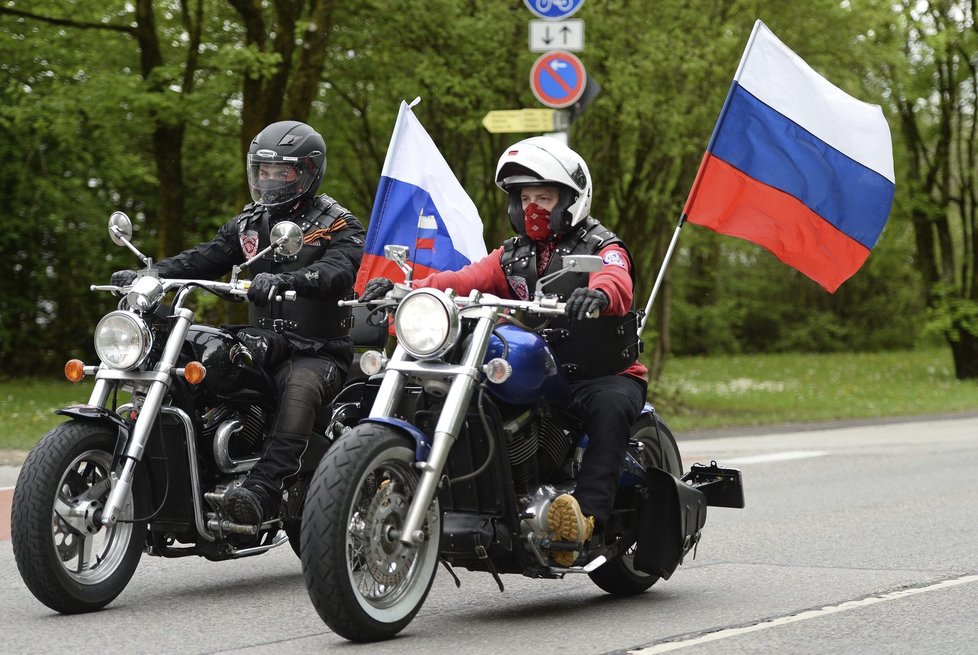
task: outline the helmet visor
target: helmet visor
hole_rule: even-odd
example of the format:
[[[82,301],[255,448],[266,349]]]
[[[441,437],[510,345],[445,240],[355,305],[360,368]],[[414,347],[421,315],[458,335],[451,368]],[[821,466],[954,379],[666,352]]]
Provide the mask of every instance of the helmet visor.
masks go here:
[[[280,157],[264,149],[256,154],[249,154],[247,158],[247,174],[252,199],[255,203],[270,207],[277,207],[293,203],[304,195],[313,193],[318,189],[312,188],[320,179],[320,171],[325,159],[323,153],[317,152],[301,157]]]

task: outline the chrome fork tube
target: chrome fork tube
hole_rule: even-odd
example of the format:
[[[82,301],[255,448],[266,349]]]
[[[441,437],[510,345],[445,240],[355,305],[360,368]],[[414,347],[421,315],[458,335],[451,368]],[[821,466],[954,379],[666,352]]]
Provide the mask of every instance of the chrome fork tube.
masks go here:
[[[142,457],[151,430],[159,413],[164,397],[172,381],[171,375],[193,318],[193,314],[189,309],[180,308],[175,311],[176,317],[162,356],[154,370],[166,376],[164,380],[151,382],[123,457],[125,461],[120,476],[110,475],[112,487],[102,512],[102,524],[108,526],[114,525],[118,518],[118,513],[131,488],[135,466]]]
[[[392,417],[405,382],[405,375],[397,371],[387,370],[384,375],[376,397],[369,414],[370,418]],[[406,352],[399,344],[390,358],[390,363],[405,361],[408,357]]]
[[[415,465],[422,470],[418,487],[414,494],[399,538],[402,543],[413,545],[424,540],[424,534],[421,529],[426,513],[437,492],[442,472],[450,452],[459,434],[473,391],[477,385],[483,358],[495,323],[494,315],[488,314],[480,318],[475,328],[468,349],[459,365],[466,370],[456,376],[451,385],[436,425],[429,456],[426,462],[419,462]]]

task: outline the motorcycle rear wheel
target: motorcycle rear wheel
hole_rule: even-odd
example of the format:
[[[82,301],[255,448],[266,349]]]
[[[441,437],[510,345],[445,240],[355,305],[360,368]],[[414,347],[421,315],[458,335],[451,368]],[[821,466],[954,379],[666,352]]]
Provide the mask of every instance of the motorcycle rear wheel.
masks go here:
[[[145,479],[137,472],[134,485],[119,513],[119,521],[111,527],[95,527],[90,515],[102,507],[108,495],[117,430],[98,423],[87,421],[70,421],[54,428],[38,442],[28,456],[18,477],[13,496],[11,521],[13,550],[22,579],[37,599],[53,610],[66,614],[84,613],[100,609],[116,598],[127,585],[136,568],[145,544],[146,524],[133,518],[146,515]]]
[[[320,463],[308,490],[303,512],[300,553],[307,589],[320,618],[335,632],[350,641],[369,642],[391,638],[408,625],[425,601],[435,576],[441,532],[439,507],[436,499],[429,508],[423,528],[427,539],[414,546],[406,546],[397,539],[419,479],[415,463],[413,441],[388,426],[367,423],[358,426],[335,443]]]
[[[640,463],[645,467],[655,467],[660,468],[678,477],[682,475],[681,457],[672,433],[661,419],[655,420],[650,415],[643,415],[632,428],[632,438],[640,442],[643,446],[640,452]],[[634,561],[636,546],[633,542],[624,552],[588,574],[592,581],[605,592],[617,596],[629,596],[644,592],[659,580],[659,576],[646,573],[635,568]]]

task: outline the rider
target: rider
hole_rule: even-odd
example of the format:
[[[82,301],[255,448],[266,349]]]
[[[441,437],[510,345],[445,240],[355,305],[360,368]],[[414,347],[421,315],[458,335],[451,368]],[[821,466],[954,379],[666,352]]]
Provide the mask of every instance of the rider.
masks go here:
[[[247,175],[253,201],[219,230],[215,238],[158,263],[160,277],[218,279],[269,245],[271,228],[281,220],[296,222],[305,234],[300,254],[287,258],[269,253],[249,266],[253,276],[248,292],[250,325],[237,334],[259,360],[273,370],[279,409],[261,456],[241,486],[230,489],[225,496],[226,509],[235,522],[254,525],[278,513],[286,477],[297,472],[318,411],[337,394],[352,362],[351,311],[337,307],[337,301],[351,296],[353,283],[362,257],[365,231],[355,216],[326,194],[316,196],[326,168],[326,145],[321,135],[308,125],[291,120],[269,124],[252,141],[247,158]],[[112,283],[122,286],[130,283],[137,273],[126,270],[113,273]],[[276,302],[275,297],[287,290],[296,291],[296,302]]]
[[[572,411],[582,420],[589,439],[573,494],[563,494],[554,499],[548,512],[548,525],[555,540],[583,543],[591,538],[595,525],[604,526],[610,515],[632,425],[642,411],[647,391],[647,368],[637,361],[638,347],[637,326],[632,306],[634,275],[630,254],[621,239],[589,215],[592,187],[589,170],[581,156],[553,137],[531,137],[508,147],[497,163],[495,183],[509,195],[508,217],[517,234],[483,258],[457,271],[439,272],[414,282],[414,287],[451,288],[462,296],[476,290],[506,298],[528,300],[539,277],[561,269],[563,257],[570,254],[597,254],[604,260],[600,271],[564,275],[546,287],[548,292],[556,292],[566,303],[565,317],[550,322],[551,334],[570,333],[552,344],[556,355],[572,384]],[[394,285],[385,278],[376,278],[367,283],[361,302],[383,297]],[[559,566],[571,566],[579,553],[572,551],[552,551],[551,560]],[[600,318],[584,321],[594,311]]]

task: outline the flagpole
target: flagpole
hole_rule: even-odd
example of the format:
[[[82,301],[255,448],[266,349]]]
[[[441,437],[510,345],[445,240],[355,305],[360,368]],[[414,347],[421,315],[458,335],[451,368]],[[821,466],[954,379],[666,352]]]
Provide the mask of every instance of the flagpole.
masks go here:
[[[682,227],[686,220],[686,214],[682,213],[669,245],[665,254],[664,260],[660,268],[642,317],[638,330],[638,337],[640,338],[646,322],[659,289],[663,280],[666,269],[673,253]]]

